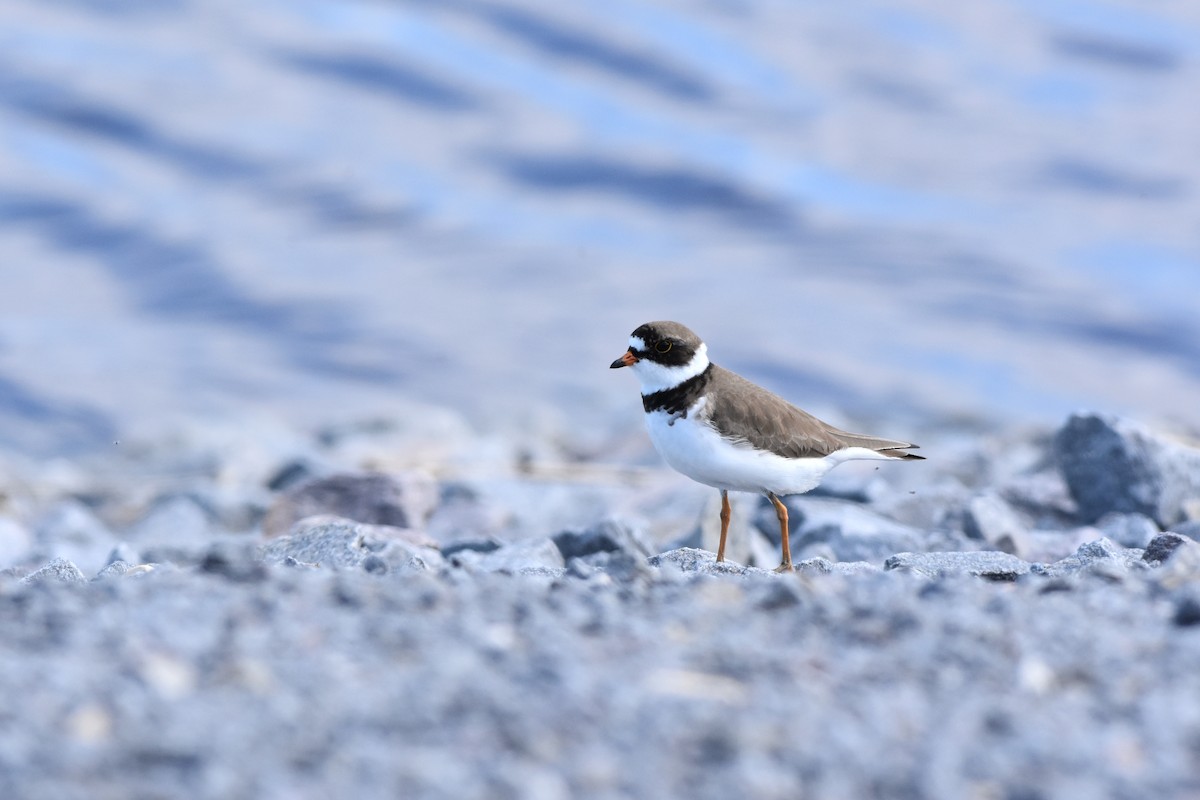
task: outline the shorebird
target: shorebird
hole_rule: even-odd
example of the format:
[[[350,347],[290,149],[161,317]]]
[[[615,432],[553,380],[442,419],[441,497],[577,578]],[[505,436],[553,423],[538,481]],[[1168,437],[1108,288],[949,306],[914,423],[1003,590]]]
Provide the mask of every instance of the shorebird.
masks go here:
[[[722,505],[720,514],[721,528],[717,562],[723,562],[731,512],[728,491],[762,493],[774,504],[780,528],[782,556],[778,571],[793,571],[789,541],[788,510],[779,497],[812,491],[832,468],[849,460],[924,460],[910,451],[919,447],[911,443],[844,431],[820,420],[773,393],[709,361],[706,344],[688,328],[678,322],[662,321],[641,324],[630,336],[628,350],[611,364],[611,368],[630,367],[639,379],[647,429],[655,448],[671,467],[695,481],[720,490]]]

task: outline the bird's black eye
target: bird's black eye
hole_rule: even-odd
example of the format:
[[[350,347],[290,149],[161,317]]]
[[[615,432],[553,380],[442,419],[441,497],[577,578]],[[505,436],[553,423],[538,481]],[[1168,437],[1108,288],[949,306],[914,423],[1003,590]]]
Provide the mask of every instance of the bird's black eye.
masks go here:
[[[659,340],[654,347],[655,351],[660,354],[667,354],[672,348],[672,342],[665,340]]]

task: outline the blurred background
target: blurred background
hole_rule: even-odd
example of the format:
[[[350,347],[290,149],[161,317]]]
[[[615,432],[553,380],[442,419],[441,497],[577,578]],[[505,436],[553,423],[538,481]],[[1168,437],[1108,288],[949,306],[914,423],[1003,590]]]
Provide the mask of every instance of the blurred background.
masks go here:
[[[1200,368],[1200,6],[1190,0],[1030,0],[801,2],[797,0],[542,0],[257,0],[7,0],[0,31],[0,444],[33,453],[66,455],[182,419],[284,420],[297,425],[424,405],[450,407],[481,429],[548,424],[585,436],[638,422],[635,381],[607,368],[640,322],[677,318],[707,338],[713,358],[835,421],[975,419],[1053,425],[1078,406],[1195,424]]]

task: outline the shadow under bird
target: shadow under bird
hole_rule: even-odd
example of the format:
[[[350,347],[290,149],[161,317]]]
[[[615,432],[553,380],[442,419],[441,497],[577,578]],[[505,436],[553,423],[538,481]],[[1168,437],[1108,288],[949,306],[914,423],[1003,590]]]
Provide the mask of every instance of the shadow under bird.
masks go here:
[[[919,447],[911,443],[844,431],[824,422],[769,391],[709,361],[705,343],[688,328],[678,322],[660,321],[643,324],[630,335],[628,351],[611,364],[611,368],[631,367],[639,380],[647,430],[656,449],[671,467],[698,482],[721,490],[721,535],[716,561],[723,562],[731,511],[727,492],[740,491],[765,494],[775,507],[781,532],[782,558],[778,571],[793,571],[789,541],[788,510],[778,497],[812,491],[835,466],[850,460],[924,460],[910,451]]]

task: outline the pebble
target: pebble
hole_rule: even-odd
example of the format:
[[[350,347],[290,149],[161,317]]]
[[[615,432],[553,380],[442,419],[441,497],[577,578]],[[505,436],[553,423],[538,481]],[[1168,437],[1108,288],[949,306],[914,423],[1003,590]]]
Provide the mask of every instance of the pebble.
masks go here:
[[[82,584],[87,582],[85,576],[74,563],[62,558],[54,558],[39,569],[26,576],[21,580],[22,584],[31,585],[60,582],[61,583],[75,583]]]

